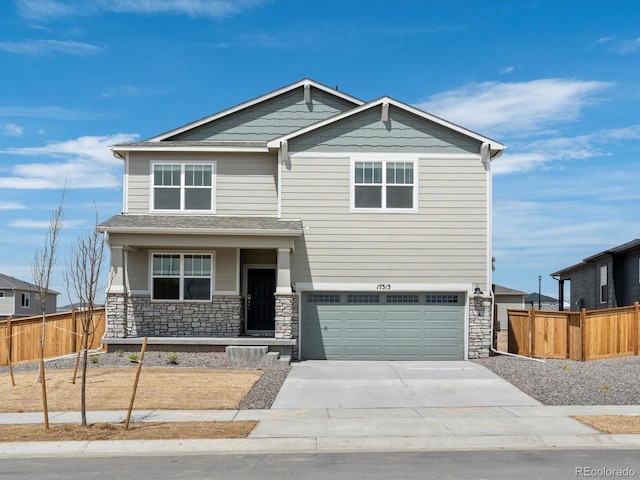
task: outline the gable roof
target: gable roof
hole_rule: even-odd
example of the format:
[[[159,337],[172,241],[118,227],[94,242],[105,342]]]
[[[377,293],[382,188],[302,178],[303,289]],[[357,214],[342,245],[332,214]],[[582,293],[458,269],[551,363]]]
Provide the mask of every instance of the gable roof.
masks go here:
[[[495,295],[508,295],[521,296],[525,296],[530,295],[526,292],[517,290],[502,286],[494,284],[493,287],[493,291]]]
[[[381,116],[392,106],[426,121],[465,137],[475,142],[488,145],[490,159],[498,157],[506,147],[501,143],[424,111],[387,96],[366,103],[357,98],[307,78],[235,106],[143,141],[111,146],[114,155],[124,159],[123,153],[130,151],[171,151],[178,148],[182,151],[203,151],[265,152],[287,146],[285,142],[375,108],[381,108]],[[229,141],[228,139],[195,141],[191,140],[175,140],[185,133],[227,118],[234,114],[288,94],[299,88],[304,88],[305,96],[314,88],[353,107],[307,126],[266,141],[238,140]]]
[[[384,96],[380,98],[363,104],[347,111],[272,140],[267,143],[268,148],[280,148],[281,144],[295,138],[321,128],[374,108],[380,107],[382,117],[384,109],[390,106],[396,107],[416,116],[479,142],[488,144],[491,152],[490,158],[494,158],[500,155],[506,146],[496,141],[448,121],[399,101],[387,96]]]
[[[184,132],[190,130],[248,108],[267,101],[301,87],[313,87],[353,104],[354,106],[363,104],[363,101],[310,79],[306,78],[248,101],[235,106],[212,115],[208,116],[146,140],[150,142],[162,141]]]
[[[20,280],[10,276],[6,275],[0,273],[0,290],[20,290],[32,292],[38,292],[38,287],[34,284]],[[56,295],[60,293],[49,289],[48,293]]]
[[[578,269],[603,257],[623,253],[633,249],[640,248],[640,239],[635,239],[633,240],[612,248],[603,251],[589,257],[583,259],[583,261],[550,274],[553,276],[559,276],[564,275],[574,270]]]

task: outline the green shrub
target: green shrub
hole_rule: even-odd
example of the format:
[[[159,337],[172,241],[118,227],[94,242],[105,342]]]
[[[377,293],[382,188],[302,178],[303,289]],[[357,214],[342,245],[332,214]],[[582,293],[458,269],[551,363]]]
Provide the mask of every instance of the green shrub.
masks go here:
[[[139,355],[136,353],[129,353],[127,358],[132,362],[137,362],[139,358]]]
[[[90,356],[90,362],[94,364],[97,364],[99,361],[99,356],[94,354]]]
[[[173,365],[177,365],[178,363],[178,357],[177,353],[173,352],[170,352],[168,356],[168,363]]]

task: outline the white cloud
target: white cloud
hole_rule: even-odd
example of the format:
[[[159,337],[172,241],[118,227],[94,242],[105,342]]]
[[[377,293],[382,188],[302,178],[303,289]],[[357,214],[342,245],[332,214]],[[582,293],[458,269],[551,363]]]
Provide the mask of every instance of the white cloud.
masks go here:
[[[28,40],[23,42],[0,42],[0,49],[12,53],[35,55],[54,53],[61,53],[78,56],[83,56],[96,54],[101,52],[102,48],[85,43],[73,41],[43,40]]]
[[[608,144],[616,143],[622,140],[640,140],[640,124],[627,127],[607,130],[571,137],[555,137],[524,144],[516,144],[513,149],[515,153],[511,153],[507,150],[504,155],[494,161],[493,168],[494,174],[500,174],[531,171],[538,168],[548,168],[549,164],[561,161],[584,160],[596,157],[601,157],[611,155],[606,149]]]
[[[516,69],[512,66],[508,66],[500,70],[499,74],[509,74],[514,72],[515,70]]]
[[[462,87],[435,95],[416,106],[422,109],[475,130],[498,133],[503,136],[509,133],[530,133],[552,125],[573,120],[577,117],[582,107],[592,102],[591,95],[612,85],[606,82],[557,79],[543,79],[526,82],[505,83],[491,82],[469,84]]]
[[[186,15],[192,17],[203,17],[220,18],[235,14],[264,3],[263,0],[130,0],[94,0],[90,2],[75,2],[56,0],[18,0],[16,4],[21,14],[28,18],[43,20],[75,15],[87,15],[105,12],[141,14],[157,14]]]
[[[18,106],[16,107],[0,107],[0,117],[19,117],[48,118],[62,120],[89,120],[100,118],[97,114],[81,112],[54,106],[34,107],[28,107]]]
[[[66,183],[69,188],[113,188],[119,186],[122,162],[114,157],[110,149],[111,145],[134,141],[138,136],[134,134],[120,134],[108,136],[87,136],[62,142],[53,142],[41,147],[30,147],[1,150],[0,154],[19,156],[29,156],[39,159],[46,157],[60,160],[48,163],[40,161],[18,164],[9,167],[10,175],[0,177],[0,188],[25,189],[62,189]]]
[[[0,211],[18,210],[25,209],[27,207],[22,204],[15,202],[4,201],[0,201]]]
[[[8,223],[8,227],[13,228],[29,229],[38,230],[44,230],[48,229],[51,223],[51,220],[34,220],[25,219],[21,220],[15,220]],[[81,228],[87,225],[87,222],[84,220],[63,220],[63,228],[67,229],[72,228]]]
[[[2,126],[2,133],[7,136],[13,136],[17,137],[21,136],[25,132],[24,131],[23,127],[13,123],[9,123]]]

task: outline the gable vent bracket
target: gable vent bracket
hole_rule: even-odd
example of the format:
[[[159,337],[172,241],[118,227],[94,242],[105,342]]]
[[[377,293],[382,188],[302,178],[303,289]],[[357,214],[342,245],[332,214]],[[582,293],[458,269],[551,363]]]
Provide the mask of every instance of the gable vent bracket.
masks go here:
[[[381,121],[386,122],[390,121],[389,120],[389,102],[383,102],[382,105]]]
[[[280,147],[281,153],[281,157],[282,161],[286,161],[289,160],[288,147],[288,142],[286,141],[282,141]]]
[[[304,86],[304,100],[307,104],[311,103],[311,86],[309,83],[305,83]]]

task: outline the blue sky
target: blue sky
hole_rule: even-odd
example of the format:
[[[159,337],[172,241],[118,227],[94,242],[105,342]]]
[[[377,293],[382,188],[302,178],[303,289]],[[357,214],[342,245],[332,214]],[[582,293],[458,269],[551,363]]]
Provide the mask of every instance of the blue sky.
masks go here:
[[[308,77],[367,101],[386,94],[505,143],[509,148],[494,164],[494,283],[528,292],[538,291],[538,275],[542,275],[542,292],[557,297],[557,284],[549,275],[588,256],[640,236],[639,160],[640,148],[640,1],[275,1],[119,0],[103,1],[21,0],[0,2],[0,272],[30,281],[34,250],[43,248],[47,227],[66,180],[69,184],[64,207],[65,220],[52,287],[62,293],[58,305],[69,301],[61,275],[70,245],[91,230],[96,205],[101,221],[120,212],[122,163],[111,155],[109,145],[145,139]]]

